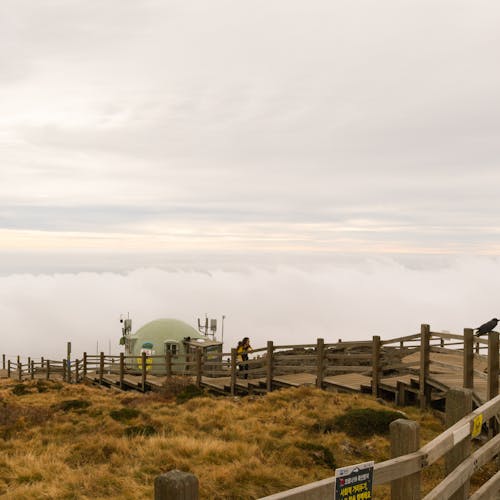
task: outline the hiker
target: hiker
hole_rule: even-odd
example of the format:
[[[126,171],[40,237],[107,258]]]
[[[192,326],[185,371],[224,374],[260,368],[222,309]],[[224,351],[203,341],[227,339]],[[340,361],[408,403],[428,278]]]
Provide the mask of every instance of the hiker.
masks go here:
[[[248,379],[248,370],[249,364],[242,364],[248,360],[248,353],[253,351],[248,337],[244,337],[242,341],[238,342],[237,352],[239,364],[239,371],[245,372],[242,378]]]

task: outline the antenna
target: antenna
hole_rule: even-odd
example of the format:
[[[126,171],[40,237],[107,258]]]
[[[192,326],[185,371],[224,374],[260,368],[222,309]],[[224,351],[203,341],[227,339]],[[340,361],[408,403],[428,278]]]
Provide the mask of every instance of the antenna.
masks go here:
[[[132,320],[130,317],[129,313],[127,313],[127,318],[125,319],[123,314],[120,315],[120,323],[123,325],[122,330],[122,336],[125,337],[129,335],[130,335],[132,328]]]
[[[226,318],[226,316],[224,315],[222,315],[221,330],[221,340],[222,344],[224,340],[224,321]]]
[[[211,336],[213,341],[216,339],[217,325],[217,319],[209,318],[207,313],[205,313],[205,318],[203,322],[199,317],[197,321],[199,332],[208,337]]]

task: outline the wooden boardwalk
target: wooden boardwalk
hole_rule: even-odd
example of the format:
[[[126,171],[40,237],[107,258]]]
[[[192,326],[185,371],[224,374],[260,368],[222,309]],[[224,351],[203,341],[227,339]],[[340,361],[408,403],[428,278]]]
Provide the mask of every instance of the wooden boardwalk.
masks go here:
[[[380,377],[378,384],[380,395],[403,405],[416,400],[419,392],[419,372],[420,352],[415,352],[402,358],[400,370],[405,373]],[[428,384],[433,388],[432,400],[442,399],[448,389],[462,386],[463,378],[463,352],[431,352]],[[120,376],[116,373],[104,373],[101,378],[97,370],[88,373],[86,378],[90,382],[116,388],[141,391],[160,390],[166,382],[166,377],[148,374],[144,384],[141,375],[136,374],[125,374],[122,378],[120,387]],[[367,374],[359,371],[326,376],[322,382],[323,389],[349,393],[361,392],[371,393],[372,377],[367,369]],[[477,406],[486,402],[487,388],[487,359],[476,355],[475,363],[473,397]],[[273,376],[272,388],[311,386],[317,386],[317,376],[311,373],[301,372]],[[244,379],[237,377],[235,381],[235,394],[265,393],[267,389],[267,381],[265,377]],[[202,376],[200,382],[202,387],[220,394],[231,394],[231,376],[218,377]]]
[[[417,351],[401,359],[400,374],[383,376],[378,381],[379,392],[382,396],[392,399],[399,405],[418,400],[419,388],[419,373],[420,353]],[[463,387],[463,351],[451,351],[449,352],[431,352],[428,384],[432,389],[431,400],[439,400],[444,398],[447,390],[456,387]],[[361,392],[370,393],[372,389],[372,374],[356,371],[323,377],[322,384],[324,389],[342,392]],[[487,401],[487,358],[475,354],[474,365],[474,375],[473,398],[476,405],[480,405]],[[305,372],[273,376],[272,383],[273,388],[288,387],[311,386],[317,386],[317,377],[313,374]],[[235,386],[237,393],[265,392],[266,388],[266,379],[241,379],[237,378]],[[229,393],[231,389],[231,376],[214,378],[210,377],[202,377],[201,384],[208,389],[225,394]]]
[[[234,349],[229,353],[220,353],[216,359],[203,359],[199,352],[188,361],[170,356],[145,356],[138,370],[136,356],[91,355],[83,354],[82,360],[42,360],[36,363],[28,357],[28,362],[3,358],[0,376],[19,381],[34,379],[62,380],[67,382],[84,381],[116,389],[141,391],[160,390],[168,384],[167,373],[189,377],[192,383],[216,393],[232,395],[263,394],[269,390],[287,387],[313,386],[332,391],[345,392],[363,392],[394,401],[400,405],[419,403],[421,407],[444,399],[445,393],[452,387],[472,387],[474,403],[478,406],[496,395],[500,385],[499,370],[487,355],[490,350],[498,351],[498,332],[487,340],[474,337],[471,329],[464,329],[464,335],[431,332],[429,325],[422,325],[420,333],[383,341],[375,335],[371,341],[348,341],[326,344],[321,338],[314,344],[276,346],[270,341],[266,347],[254,350],[243,372]]]

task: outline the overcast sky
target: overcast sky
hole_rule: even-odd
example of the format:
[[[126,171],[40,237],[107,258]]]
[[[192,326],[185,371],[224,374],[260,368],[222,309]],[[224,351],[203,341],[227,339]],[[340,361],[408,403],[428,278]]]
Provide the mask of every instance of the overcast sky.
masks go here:
[[[3,0],[0,5],[0,48],[1,233],[3,250],[37,249],[163,251],[203,250],[451,253],[500,254],[498,187],[500,183],[500,65],[500,6],[497,1],[423,0],[299,1],[294,0],[236,1],[175,1]]]
[[[428,255],[440,259],[500,255],[500,138],[500,4],[495,0],[300,0],[178,0],[1,0],[0,13],[0,275],[7,276],[28,273],[132,271],[139,268],[240,270],[242,266],[342,262],[361,254],[412,260],[411,267]]]

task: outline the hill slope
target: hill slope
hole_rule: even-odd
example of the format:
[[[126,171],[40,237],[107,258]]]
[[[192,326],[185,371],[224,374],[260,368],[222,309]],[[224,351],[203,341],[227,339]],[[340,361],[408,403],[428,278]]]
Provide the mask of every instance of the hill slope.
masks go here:
[[[175,468],[194,473],[200,480],[201,499],[247,499],[256,498],[331,476],[335,468],[369,460],[382,461],[389,458],[389,441],[383,430],[388,425],[383,416],[394,409],[366,396],[337,394],[306,387],[277,391],[265,396],[238,398],[217,397],[193,393],[175,378],[163,393],[145,395],[119,392],[85,385],[66,385],[43,381],[20,384],[3,380],[0,387],[0,494],[13,499],[37,498],[66,499],[107,498],[131,499],[152,498],[154,476]],[[427,442],[444,430],[440,420],[432,413],[421,413],[413,408],[404,408],[408,417],[421,423],[421,442]],[[382,413],[362,416],[368,424],[363,431],[361,423],[349,428],[350,417],[343,423],[335,418],[356,409],[369,409]],[[388,498],[388,486],[377,488],[376,498]],[[376,426],[373,415],[380,415],[381,430],[370,436]],[[439,471],[428,476],[428,487],[439,479]]]

